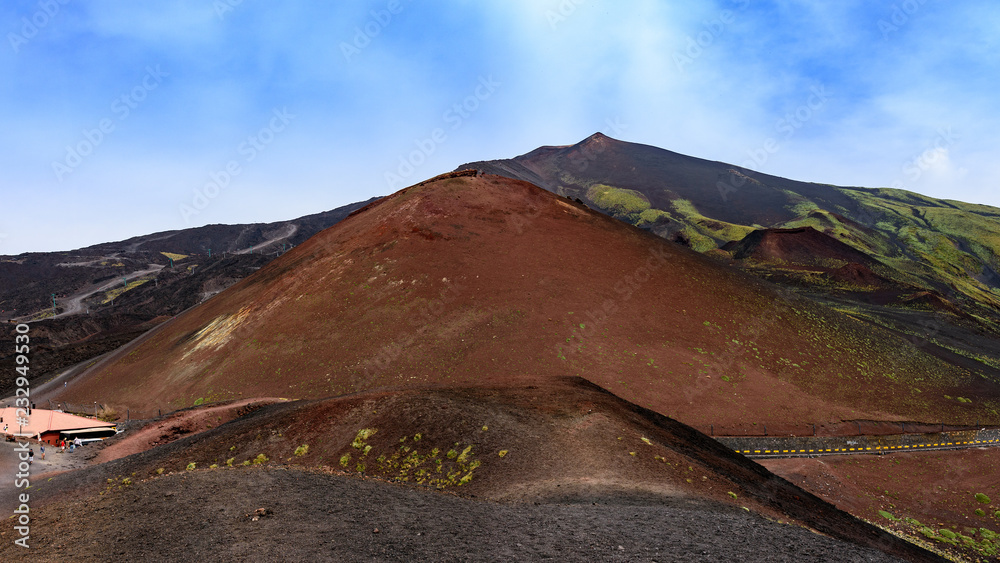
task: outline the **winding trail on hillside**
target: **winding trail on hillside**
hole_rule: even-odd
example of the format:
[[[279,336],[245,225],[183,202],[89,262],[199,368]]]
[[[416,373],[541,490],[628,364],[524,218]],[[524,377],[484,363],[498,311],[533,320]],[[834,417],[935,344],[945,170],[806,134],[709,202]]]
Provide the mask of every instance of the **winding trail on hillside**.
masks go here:
[[[103,256],[90,260],[78,262],[65,262],[56,264],[57,267],[90,267],[105,261],[118,260],[120,256],[116,253],[108,256]]]
[[[83,300],[99,292],[106,291],[117,287],[120,282],[120,278],[116,277],[115,279],[99,286],[86,288],[77,293],[65,298],[57,299],[56,304],[64,309],[63,311],[51,318],[58,318],[78,314],[83,310]],[[128,280],[135,279],[162,270],[165,266],[156,264],[149,264],[149,268],[132,272],[121,276]]]
[[[871,435],[824,437],[716,437],[718,441],[749,458],[781,458],[826,456],[833,455],[882,454],[900,451],[923,451],[964,449],[1000,446],[1000,428],[921,434]]]
[[[235,251],[232,254],[242,254],[253,253],[253,251],[258,250],[279,241],[292,237],[298,230],[298,225],[294,224],[290,224],[285,227],[284,230],[260,243],[249,248]]]

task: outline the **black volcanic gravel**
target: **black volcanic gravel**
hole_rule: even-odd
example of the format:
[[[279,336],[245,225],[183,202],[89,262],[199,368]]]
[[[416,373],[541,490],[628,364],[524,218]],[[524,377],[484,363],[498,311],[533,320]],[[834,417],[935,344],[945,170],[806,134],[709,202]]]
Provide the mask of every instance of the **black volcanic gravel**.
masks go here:
[[[577,498],[568,503],[499,504],[369,480],[296,470],[253,468],[236,468],[172,474],[101,495],[63,500],[32,510],[31,550],[13,546],[10,520],[0,525],[5,540],[0,547],[1,560],[204,561],[622,561],[667,561],[867,562],[900,561],[887,555],[816,534],[799,527],[772,522],[737,508],[698,501],[651,499]]]

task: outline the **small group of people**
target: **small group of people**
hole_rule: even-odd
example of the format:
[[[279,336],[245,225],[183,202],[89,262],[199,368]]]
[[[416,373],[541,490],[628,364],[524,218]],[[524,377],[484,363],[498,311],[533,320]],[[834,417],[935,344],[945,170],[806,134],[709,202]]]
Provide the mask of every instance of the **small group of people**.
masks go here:
[[[74,451],[78,447],[82,446],[82,440],[78,437],[69,443],[70,451]],[[39,440],[40,459],[45,460],[45,442]],[[61,453],[64,453],[66,449],[67,443],[65,439],[61,439],[58,443]],[[29,455],[28,459],[29,465],[33,463],[34,457],[34,452],[33,448],[29,448]]]
[[[82,440],[78,437],[69,442],[70,451],[74,451],[78,447],[82,446]],[[59,442],[59,447],[61,448],[61,452],[65,452],[66,447],[67,443],[65,439],[61,439]]]

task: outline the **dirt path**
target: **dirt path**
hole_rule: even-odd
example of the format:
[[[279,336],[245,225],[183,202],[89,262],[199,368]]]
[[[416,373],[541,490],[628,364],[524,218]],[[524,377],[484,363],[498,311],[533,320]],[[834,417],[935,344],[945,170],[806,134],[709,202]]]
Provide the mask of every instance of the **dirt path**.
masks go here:
[[[247,254],[267,246],[277,241],[289,238],[295,234],[298,229],[298,225],[290,224],[285,227],[284,231],[252,247],[245,249],[234,251],[233,254]]]
[[[71,452],[68,447],[64,453],[58,448],[46,445],[46,451],[45,460],[41,459],[40,447],[38,443],[31,443],[30,448],[35,452],[34,461],[30,467],[30,474],[28,481],[34,486],[57,474],[84,467],[88,464],[88,453],[93,453],[84,447]],[[2,514],[9,514],[17,505],[17,495],[25,489],[15,487],[15,482],[17,478],[19,460],[15,442],[0,442],[0,510]]]
[[[75,294],[68,297],[56,300],[56,305],[63,308],[62,312],[51,318],[59,318],[80,313],[83,309],[82,301],[96,293],[116,288],[121,281],[121,277],[115,279],[99,286],[86,288]],[[154,264],[149,264],[149,268],[132,272],[121,276],[129,281],[161,270],[165,266]]]
[[[175,413],[161,420],[154,421],[133,432],[128,432],[119,440],[114,441],[105,446],[94,459],[94,463],[102,463],[135,454],[220,425],[239,417],[245,406],[252,404],[264,405],[282,401],[276,398],[251,398],[227,403],[220,405]]]

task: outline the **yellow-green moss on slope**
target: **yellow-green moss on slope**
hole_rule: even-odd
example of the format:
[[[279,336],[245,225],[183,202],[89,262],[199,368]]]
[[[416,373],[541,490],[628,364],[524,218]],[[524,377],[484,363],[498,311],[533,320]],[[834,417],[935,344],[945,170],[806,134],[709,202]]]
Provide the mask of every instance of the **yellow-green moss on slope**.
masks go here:
[[[651,205],[644,195],[637,191],[617,188],[603,184],[596,184],[587,191],[587,198],[614,216],[633,216],[638,219],[639,214],[651,208]]]
[[[102,303],[107,303],[114,299],[123,293],[141,285],[151,280],[148,278],[142,278],[128,282],[127,286],[119,287],[106,292],[105,297]]]
[[[689,200],[677,199],[671,202],[675,212],[683,218],[682,222],[688,225],[684,232],[691,242],[692,248],[701,252],[717,248],[726,242],[742,240],[746,235],[755,230],[753,226],[740,225],[714,219],[702,215]]]

